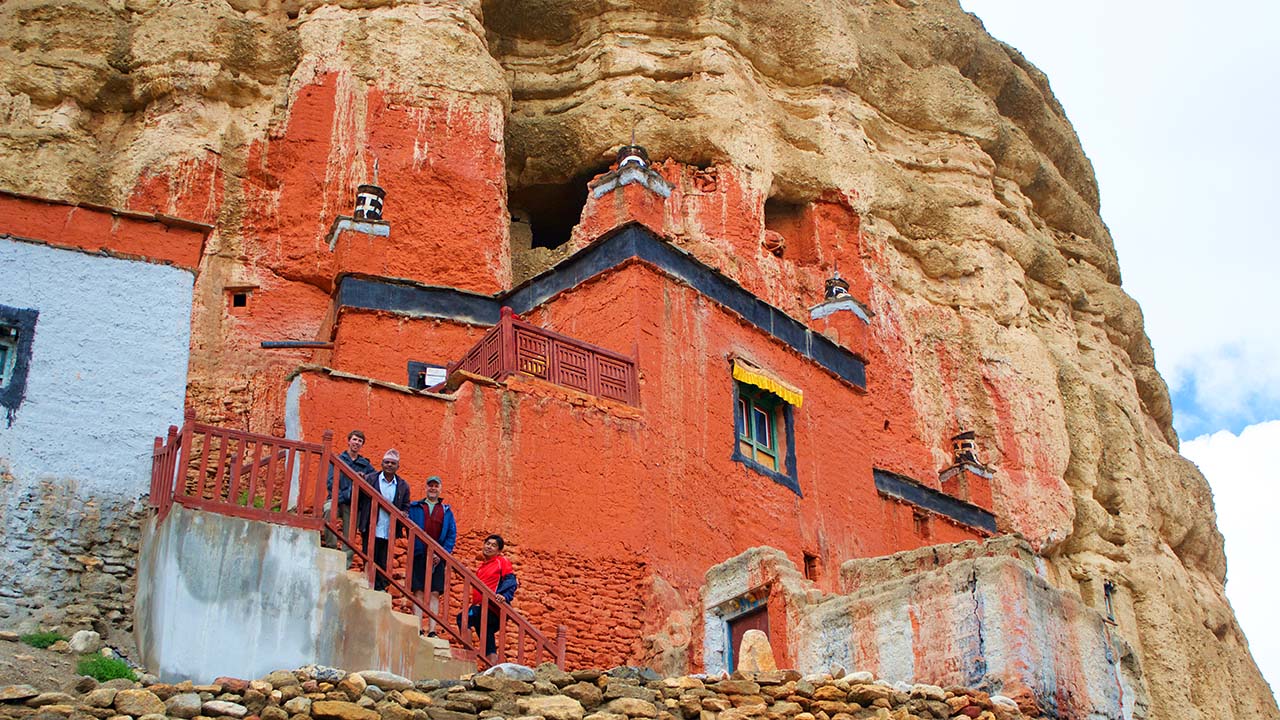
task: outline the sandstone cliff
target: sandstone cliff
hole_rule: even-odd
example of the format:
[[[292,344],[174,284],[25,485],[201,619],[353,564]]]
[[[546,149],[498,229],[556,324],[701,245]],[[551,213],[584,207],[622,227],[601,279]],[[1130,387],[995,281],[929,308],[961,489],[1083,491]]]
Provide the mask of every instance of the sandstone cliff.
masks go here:
[[[855,292],[875,310],[873,334],[909,372],[920,437],[933,441],[962,424],[995,441],[1004,529],[1023,533],[1045,557],[1055,583],[1095,596],[1098,577],[1118,581],[1117,618],[1140,654],[1155,717],[1275,718],[1277,709],[1223,593],[1226,564],[1206,482],[1178,453],[1169,401],[1135,302],[1124,293],[1092,168],[1045,77],[950,0],[796,0],[762,3],[585,0],[384,2],[297,0],[9,0],[0,7],[0,187],[17,192],[174,214],[216,224],[196,292],[191,393],[203,416],[269,430],[280,423],[284,373],[306,355],[236,356],[263,337],[313,337],[316,329],[283,312],[259,319],[252,334],[225,311],[224,287],[247,287],[323,314],[328,298],[323,262],[312,257],[332,216],[348,209],[351,186],[368,175],[375,151],[386,169],[435,167],[434,179],[403,188],[424,201],[467,203],[477,217],[506,214],[505,199],[594,174],[633,130],[653,157],[735,178],[753,214],[825,199],[851,208],[860,220],[860,247],[820,239],[807,261],[735,258],[721,237],[690,220],[676,240],[798,318],[833,264],[860,270]],[[456,146],[401,145],[369,131],[373,111],[404,114],[403,124],[447,128]],[[488,232],[503,248],[478,258],[499,281],[511,275],[505,217]],[[445,166],[467,152],[482,168],[451,183]],[[494,284],[461,277],[450,284],[492,293]]]

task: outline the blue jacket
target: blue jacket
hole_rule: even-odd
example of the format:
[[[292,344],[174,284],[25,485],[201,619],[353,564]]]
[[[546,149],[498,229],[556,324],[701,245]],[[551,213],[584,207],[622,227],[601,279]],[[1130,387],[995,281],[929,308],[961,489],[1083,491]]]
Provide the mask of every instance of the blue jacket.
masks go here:
[[[440,544],[446,551],[451,553],[455,546],[457,533],[456,521],[450,505],[441,502],[443,513],[443,518],[441,531]],[[409,519],[421,528],[425,529],[426,509],[424,501],[415,501],[410,504],[407,512]],[[415,540],[414,555],[426,553],[426,544],[420,540]]]
[[[359,477],[364,477],[376,470],[370,461],[362,455],[352,458],[348,450],[343,450],[338,459],[342,461]],[[350,504],[352,491],[351,483],[346,475],[339,475],[338,504]],[[328,471],[327,482],[327,499],[331,499],[335,472],[335,468],[331,466]]]

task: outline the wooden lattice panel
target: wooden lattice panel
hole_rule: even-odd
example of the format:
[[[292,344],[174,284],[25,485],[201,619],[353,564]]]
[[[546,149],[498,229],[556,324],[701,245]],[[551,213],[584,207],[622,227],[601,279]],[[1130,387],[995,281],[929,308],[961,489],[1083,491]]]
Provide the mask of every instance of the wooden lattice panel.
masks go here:
[[[557,341],[554,345],[555,374],[552,381],[567,387],[594,394],[594,388],[591,387],[589,367],[591,363],[591,351],[581,348],[572,346]]]
[[[601,396],[627,403],[633,402],[633,381],[634,371],[630,365],[605,357],[597,357],[599,392]]]
[[[535,334],[520,327],[515,333],[516,343],[517,369],[521,372],[544,379],[549,379],[549,360],[552,342],[549,338]]]

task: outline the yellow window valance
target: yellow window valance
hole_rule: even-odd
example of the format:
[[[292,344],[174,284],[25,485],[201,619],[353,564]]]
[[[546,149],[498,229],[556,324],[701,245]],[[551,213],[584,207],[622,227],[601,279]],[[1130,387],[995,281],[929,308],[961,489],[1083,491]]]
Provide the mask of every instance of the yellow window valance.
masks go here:
[[[733,362],[733,375],[734,379],[765,390],[776,395],[788,403],[798,408],[803,404],[803,391],[785,382],[776,376],[741,359],[735,358]]]

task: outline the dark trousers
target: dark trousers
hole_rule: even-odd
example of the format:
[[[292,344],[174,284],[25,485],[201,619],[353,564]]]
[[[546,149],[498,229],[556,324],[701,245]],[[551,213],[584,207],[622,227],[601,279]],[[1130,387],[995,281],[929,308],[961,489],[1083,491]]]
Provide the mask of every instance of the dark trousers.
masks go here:
[[[497,651],[496,637],[501,625],[499,610],[496,605],[491,604],[489,610],[485,655],[494,655]],[[467,612],[466,626],[478,635],[480,631],[481,617],[481,609],[479,605],[472,605]],[[460,612],[457,617],[459,628],[462,629],[462,618]]]
[[[374,561],[377,566],[386,572],[387,569],[387,560],[389,543],[388,539],[374,538]],[[375,573],[374,589],[380,591],[385,589],[389,583],[382,574]]]
[[[331,548],[340,549],[345,553],[348,567],[351,565],[354,552],[351,548],[340,542],[337,535],[326,524],[322,537],[322,546]],[[351,508],[350,503],[338,503],[337,514],[345,534],[350,526]],[[326,501],[324,508],[326,519],[330,510],[331,501]],[[352,542],[356,541],[353,535]]]

